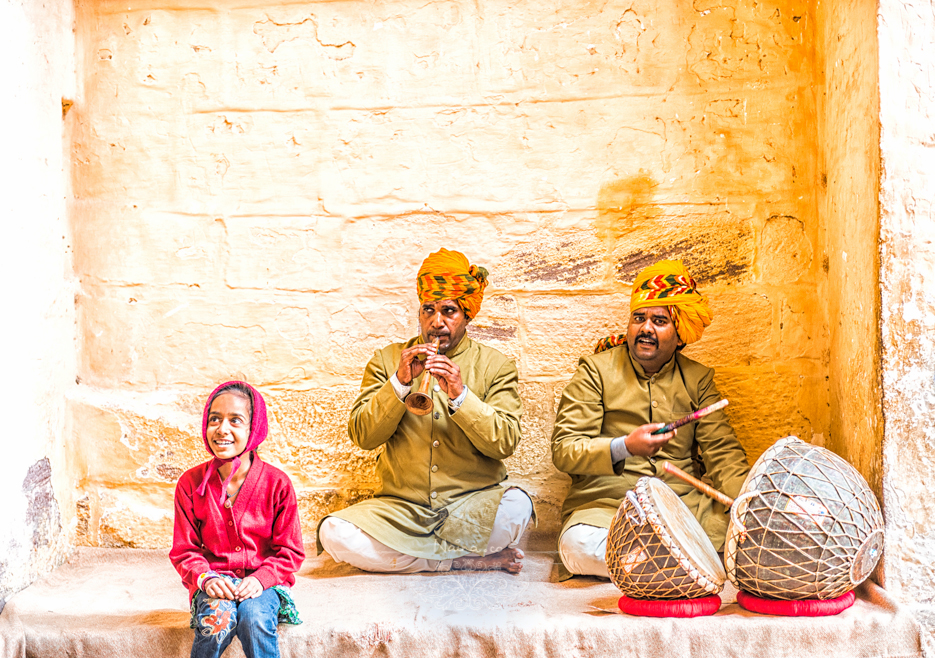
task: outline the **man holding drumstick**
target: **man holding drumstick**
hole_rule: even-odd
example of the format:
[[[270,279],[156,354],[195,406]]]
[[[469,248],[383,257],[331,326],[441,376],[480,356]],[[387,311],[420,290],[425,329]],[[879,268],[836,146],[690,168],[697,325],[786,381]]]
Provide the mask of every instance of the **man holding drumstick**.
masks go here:
[[[350,440],[366,451],[384,447],[376,466],[382,482],[376,496],[325,517],[319,524],[318,545],[338,561],[369,571],[405,573],[424,571],[499,569],[518,574],[522,567],[523,552],[515,547],[534,512],[531,500],[521,489],[500,486],[507,474],[502,460],[514,453],[520,439],[521,405],[516,364],[499,352],[471,340],[466,334],[467,325],[479,311],[487,281],[486,269],[470,265],[461,253],[442,249],[425,259],[417,277],[420,335],[403,344],[393,344],[377,351],[366,367],[359,395],[353,405],[349,425]],[[427,416],[408,411],[405,402],[425,377],[436,378]]]
[[[716,488],[735,498],[749,470],[745,454],[722,411],[714,411],[697,422],[663,434],[651,434],[663,425],[721,400],[713,381],[714,371],[682,355],[681,348],[699,339],[712,317],[707,303],[681,261],[661,261],[637,274],[631,297],[627,334],[600,340],[594,355],[581,358],[576,373],[564,390],[552,434],[552,453],[554,466],[572,476],[572,484],[563,506],[559,553],[563,564],[570,574],[610,577],[604,560],[609,526],[624,496],[643,475],[661,477],[680,497],[700,523],[717,550],[722,551],[728,520],[727,509],[689,485],[664,473],[661,463],[668,461],[692,474],[692,446],[699,448],[706,471]]]

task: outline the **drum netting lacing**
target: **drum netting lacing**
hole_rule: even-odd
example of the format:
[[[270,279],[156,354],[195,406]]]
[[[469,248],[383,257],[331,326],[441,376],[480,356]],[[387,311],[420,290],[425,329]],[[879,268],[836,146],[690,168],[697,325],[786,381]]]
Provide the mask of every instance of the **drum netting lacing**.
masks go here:
[[[723,585],[723,573],[720,581],[701,572],[672,540],[663,523],[652,507],[647,490],[648,478],[641,478],[634,491],[645,516],[645,522],[639,523],[640,513],[629,499],[624,499],[609,529],[606,557],[607,565],[612,581],[627,596],[640,599],[666,599],[695,598],[719,593]]]
[[[882,518],[876,498],[856,469],[832,452],[791,437],[780,441],[761,456],[747,480],[735,504],[725,546],[725,561],[729,578],[739,588],[760,596],[780,599],[835,598],[849,591],[870,574],[882,550]]]

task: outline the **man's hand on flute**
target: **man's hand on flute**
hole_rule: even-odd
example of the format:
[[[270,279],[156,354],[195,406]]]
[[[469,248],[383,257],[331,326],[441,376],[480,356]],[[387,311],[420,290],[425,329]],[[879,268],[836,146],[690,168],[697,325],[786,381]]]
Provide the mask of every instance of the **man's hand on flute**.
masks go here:
[[[400,383],[405,386],[410,386],[413,380],[417,377],[425,370],[427,359],[437,353],[437,345],[434,343],[420,343],[402,351],[399,364],[396,373],[397,378]],[[426,362],[419,358],[423,356],[426,357]]]

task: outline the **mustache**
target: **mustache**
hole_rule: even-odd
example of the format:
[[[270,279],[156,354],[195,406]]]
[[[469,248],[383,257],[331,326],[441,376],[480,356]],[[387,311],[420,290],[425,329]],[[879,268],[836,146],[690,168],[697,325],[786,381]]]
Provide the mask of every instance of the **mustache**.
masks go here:
[[[658,345],[658,340],[653,336],[649,334],[644,333],[640,333],[635,339],[638,340],[645,339],[651,341],[654,345]]]

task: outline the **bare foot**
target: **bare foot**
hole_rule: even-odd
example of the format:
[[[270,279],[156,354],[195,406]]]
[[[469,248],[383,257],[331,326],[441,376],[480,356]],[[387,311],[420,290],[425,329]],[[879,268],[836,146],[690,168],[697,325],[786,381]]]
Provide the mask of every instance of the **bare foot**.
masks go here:
[[[516,575],[522,570],[524,554],[522,550],[515,548],[507,548],[495,553],[483,557],[477,556],[466,556],[454,559],[452,563],[452,570],[503,570]]]

